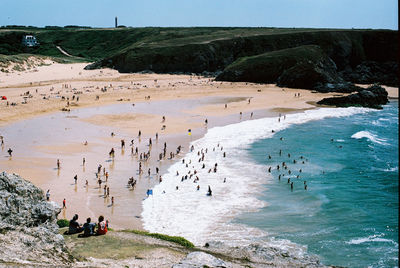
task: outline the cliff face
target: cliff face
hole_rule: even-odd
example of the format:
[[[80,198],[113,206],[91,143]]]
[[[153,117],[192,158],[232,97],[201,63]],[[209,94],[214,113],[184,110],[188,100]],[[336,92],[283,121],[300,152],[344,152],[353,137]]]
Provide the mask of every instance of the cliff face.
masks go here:
[[[151,70],[155,72],[191,72],[200,73],[205,71],[210,72],[222,71],[230,64],[242,57],[253,56],[273,51],[307,45],[317,45],[334,61],[339,71],[352,70],[365,61],[371,61],[379,63],[388,62],[395,62],[397,58],[397,49],[398,39],[396,31],[374,30],[320,31],[311,31],[238,37],[226,38],[203,43],[199,42],[188,44],[173,43],[173,45],[132,47],[99,62],[94,66],[105,66],[114,68],[122,72],[137,72],[145,70]]]
[[[45,201],[43,191],[17,175],[3,172],[0,177],[0,263],[22,264],[35,265],[61,265],[69,262],[69,258],[62,235],[58,234],[58,227],[56,223],[56,216],[60,212],[60,208],[53,202],[49,202]]]
[[[313,88],[317,82],[331,83],[339,80],[335,64],[324,52],[319,46],[313,45],[306,45],[292,48],[274,51],[250,57],[243,57],[230,64],[221,74],[217,76],[217,80],[228,81],[240,81],[266,83],[276,83],[280,86],[303,88]]]

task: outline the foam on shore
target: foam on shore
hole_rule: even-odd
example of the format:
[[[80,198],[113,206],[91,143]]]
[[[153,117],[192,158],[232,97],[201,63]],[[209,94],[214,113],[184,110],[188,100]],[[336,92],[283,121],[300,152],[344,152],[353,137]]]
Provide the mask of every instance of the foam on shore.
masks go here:
[[[313,120],[318,120],[330,117],[344,117],[359,113],[370,112],[370,108],[352,108],[324,108],[305,111],[301,113],[286,115],[285,120],[282,116],[279,122],[277,117],[246,121],[235,124],[209,129],[204,137],[193,142],[194,150],[184,157],[185,163],[179,162],[171,166],[163,176],[163,182],[153,188],[153,195],[143,201],[143,210],[142,215],[144,228],[149,231],[183,236],[198,245],[202,245],[207,241],[219,240],[232,245],[244,245],[258,241],[262,238],[278,247],[287,249],[296,246],[288,241],[280,241],[266,237],[269,235],[260,230],[242,225],[233,223],[232,220],[241,213],[256,210],[268,205],[257,198],[262,188],[260,185],[268,183],[273,178],[266,176],[267,172],[265,167],[254,163],[248,156],[246,149],[256,140],[271,137],[280,131],[295,124],[301,124]],[[187,175],[190,170],[192,175],[195,169],[199,180],[200,190],[196,191],[197,183],[193,182],[195,176],[181,182],[182,176]],[[208,149],[203,163],[199,161],[198,151]],[[217,172],[208,173],[209,169],[214,167],[215,163],[219,163]],[[208,185],[210,185],[213,192],[213,197],[206,196]],[[302,254],[307,249],[298,247],[298,254]],[[226,151],[226,158],[222,157]],[[204,162],[205,168],[201,169]],[[177,191],[176,186],[180,187]]]

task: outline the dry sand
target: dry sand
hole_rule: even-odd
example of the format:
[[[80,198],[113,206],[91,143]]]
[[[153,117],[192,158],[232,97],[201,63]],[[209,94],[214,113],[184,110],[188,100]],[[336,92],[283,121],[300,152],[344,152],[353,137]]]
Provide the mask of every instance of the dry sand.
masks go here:
[[[148,103],[153,110],[115,114],[100,113],[87,117],[75,119],[73,115],[70,120],[79,120],[83,122],[114,129],[119,134],[115,137],[99,135],[99,139],[84,146],[82,141],[78,139],[62,143],[28,147],[33,141],[16,141],[11,137],[5,137],[5,144],[2,148],[3,155],[6,155],[6,149],[22,142],[28,142],[24,155],[14,154],[12,159],[3,157],[0,161],[0,170],[18,173],[44,189],[51,189],[52,199],[60,204],[65,196],[68,200],[68,209],[62,211],[61,217],[69,218],[76,213],[82,215],[81,221],[86,215],[94,218],[101,213],[108,217],[115,228],[141,228],[141,202],[145,195],[146,189],[158,182],[159,176],[154,175],[155,180],[141,178],[134,192],[125,188],[128,177],[114,179],[121,170],[137,170],[138,156],[130,156],[129,137],[136,137],[139,130],[143,133],[142,142],[136,145],[140,153],[148,150],[147,142],[150,137],[155,141],[155,133],[160,133],[160,141],[153,145],[151,159],[143,165],[145,172],[158,166],[162,174],[176,159],[158,162],[157,158],[162,149],[163,142],[168,142],[168,156],[179,144],[184,147],[182,154],[187,151],[190,140],[201,137],[206,131],[204,120],[210,117],[208,127],[233,123],[250,118],[250,113],[254,113],[253,118],[265,117],[274,113],[285,113],[314,108],[313,104],[322,98],[340,94],[311,93],[307,90],[280,88],[273,85],[265,85],[248,83],[215,82],[211,78],[187,75],[151,74],[120,74],[116,71],[108,69],[94,70],[82,70],[86,64],[79,64],[59,64],[37,67],[34,72],[30,71],[9,73],[0,73],[0,96],[5,95],[8,99],[0,101],[0,136],[4,128],[11,127],[12,123],[46,114],[94,106],[104,106],[110,104],[127,103],[134,109],[138,103]],[[98,163],[102,163],[110,147],[116,147],[117,156],[104,165],[113,179],[108,182],[113,196],[117,196],[115,207],[110,205],[110,198],[102,198],[103,189],[97,188],[93,175]],[[62,158],[62,170],[56,170],[55,164],[57,158]],[[164,109],[159,101],[167,101],[174,109]],[[126,139],[127,148],[121,151],[119,143],[122,138]],[[92,176],[89,187],[85,188],[83,178]],[[80,179],[78,185],[73,184],[73,175],[77,173]],[[88,163],[85,167],[81,165],[83,155],[87,155]],[[160,114],[152,111],[159,109],[166,118],[164,123]],[[188,139],[187,129],[193,129],[193,136]],[[201,101],[192,107],[191,103],[197,100]],[[300,97],[294,97],[295,93],[300,93]],[[241,111],[243,118],[238,118]]]

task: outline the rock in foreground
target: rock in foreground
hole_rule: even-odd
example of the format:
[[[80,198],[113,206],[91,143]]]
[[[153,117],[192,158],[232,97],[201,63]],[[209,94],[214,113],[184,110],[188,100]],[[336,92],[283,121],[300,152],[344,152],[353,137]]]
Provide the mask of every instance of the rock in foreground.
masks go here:
[[[232,265],[226,263],[222,260],[215,257],[209,254],[202,252],[192,252],[187,255],[185,259],[184,259],[178,264],[173,265],[173,268],[194,268],[213,267],[232,267]]]
[[[61,266],[70,262],[70,257],[67,251],[62,235],[58,234],[58,227],[56,223],[56,217],[60,210],[56,203],[52,202],[47,202],[44,198],[43,191],[31,183],[26,181],[16,174],[9,174],[2,172],[0,177],[0,263],[17,264],[21,264],[33,266],[42,266],[51,265]]]

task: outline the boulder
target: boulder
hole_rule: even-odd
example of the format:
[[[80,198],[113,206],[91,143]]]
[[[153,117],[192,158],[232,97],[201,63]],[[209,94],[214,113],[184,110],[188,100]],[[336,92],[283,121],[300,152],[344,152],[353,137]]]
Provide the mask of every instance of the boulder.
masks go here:
[[[378,85],[374,85],[369,87],[354,94],[352,94],[343,97],[339,97],[325,98],[316,103],[326,105],[330,105],[340,107],[359,106],[379,109],[383,108],[380,106],[388,103],[388,94],[385,89]]]
[[[32,266],[52,265],[61,266],[70,262],[70,256],[65,245],[64,238],[58,232],[58,227],[56,223],[56,218],[62,209],[54,202],[47,202],[44,197],[43,191],[31,183],[14,174],[8,174],[4,172],[0,174],[0,245],[0,262],[19,264],[24,264]]]

